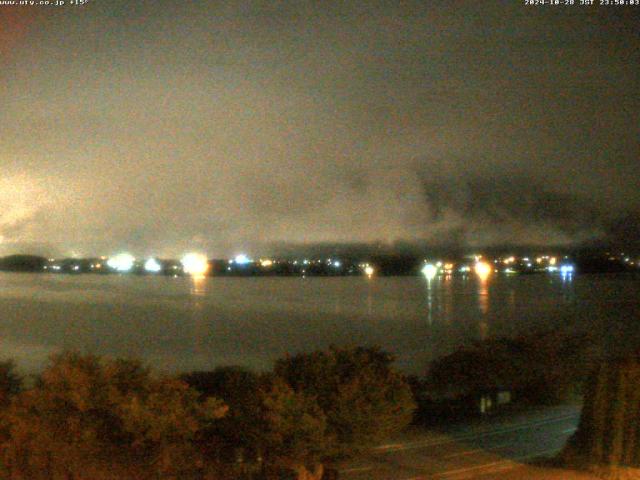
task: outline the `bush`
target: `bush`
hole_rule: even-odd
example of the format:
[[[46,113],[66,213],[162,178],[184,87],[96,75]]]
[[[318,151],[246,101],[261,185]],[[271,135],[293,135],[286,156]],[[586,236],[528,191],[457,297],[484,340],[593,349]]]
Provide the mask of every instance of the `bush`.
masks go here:
[[[468,347],[464,347],[451,354],[434,361],[431,365],[425,383],[428,390],[436,397],[451,399],[458,397],[475,396],[500,390],[509,390],[518,397],[533,403],[550,404],[565,400],[579,389],[589,373],[594,360],[597,356],[593,341],[586,335],[577,335],[560,332],[539,332],[533,335],[521,336],[513,339],[507,338],[490,339]]]
[[[279,360],[275,367],[275,375],[281,377],[296,391],[314,397],[326,416],[327,433],[331,440],[325,457],[339,457],[351,455],[376,443],[407,426],[411,420],[415,406],[409,385],[404,377],[392,369],[393,356],[376,348],[339,348],[333,347],[328,350],[299,355]]]
[[[263,428],[260,442],[265,448],[265,462],[270,465],[290,470],[296,473],[298,479],[318,479],[322,477],[323,469],[322,460],[327,451],[329,439],[327,432],[326,416],[314,398],[302,392],[296,392],[286,383],[278,378],[273,378],[260,392],[261,404],[259,414],[260,423]]]
[[[197,393],[178,380],[153,378],[139,363],[122,360],[108,361],[95,356],[66,353],[52,357],[51,364],[45,369],[34,387],[17,395],[2,415],[2,438],[0,452],[4,464],[13,478],[75,478],[79,479],[156,478],[192,469],[198,452],[194,446],[195,435],[210,422],[224,414],[225,408],[222,403],[213,399],[205,403],[199,403]]]
[[[327,351],[320,351],[277,360],[273,374],[256,375],[236,367],[219,369],[212,372],[196,372],[182,377],[205,396],[213,395],[224,400],[230,412],[209,431],[209,439],[212,445],[223,446],[227,460],[232,460],[239,449],[243,456],[242,472],[260,472],[266,478],[281,478],[289,471],[294,479],[317,479],[324,475],[326,462],[364,449],[407,425],[411,419],[414,406],[410,389],[405,379],[391,368],[393,357],[377,349],[354,348],[350,349],[331,348]]]
[[[0,390],[4,386],[5,407],[0,414],[0,463],[6,467],[6,476],[15,479],[89,479],[94,480],[179,478],[183,479],[238,478],[282,478],[287,475],[300,480],[318,480],[324,475],[326,462],[364,449],[407,425],[411,418],[414,406],[407,380],[391,368],[393,357],[375,348],[333,349],[289,357],[277,362],[273,373],[258,375],[236,367],[221,368],[211,372],[197,372],[178,378],[154,376],[137,361],[110,360],[95,356],[68,352],[54,356],[32,387],[23,391],[10,363],[0,365]]]
[[[256,374],[240,367],[221,367],[212,371],[194,372],[181,376],[182,380],[200,393],[203,399],[214,397],[222,400],[228,407],[228,411],[225,417],[216,422],[203,433],[209,454],[217,456],[219,461],[225,461],[235,460],[240,454],[243,460],[256,458],[260,456],[260,451],[259,439],[262,431],[262,427],[258,418],[261,401],[258,394],[260,389],[261,377]]]
[[[17,374],[15,370],[15,363],[9,360],[9,361],[0,362],[0,407],[6,407],[10,402],[13,397],[21,391],[23,382],[22,377]]]

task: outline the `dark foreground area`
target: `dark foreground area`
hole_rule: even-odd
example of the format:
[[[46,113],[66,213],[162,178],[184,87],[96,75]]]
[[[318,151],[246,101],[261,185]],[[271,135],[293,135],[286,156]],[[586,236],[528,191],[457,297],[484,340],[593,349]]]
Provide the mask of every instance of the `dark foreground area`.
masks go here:
[[[528,479],[549,478],[590,478],[587,473],[580,474],[564,468],[550,468],[539,464],[538,458],[554,456],[562,450],[568,439],[575,431],[580,415],[580,404],[570,405],[535,407],[505,411],[500,414],[445,426],[425,432],[424,429],[411,429],[356,459],[344,463],[341,467],[340,478],[346,480],[468,479],[473,478],[501,479],[510,475],[514,478]]]
[[[406,377],[393,367],[393,356],[375,347],[332,348],[278,359],[269,372],[257,373],[235,366],[174,376],[158,376],[136,360],[112,359],[70,352],[54,355],[45,369],[32,379],[19,378],[11,361],[0,364],[0,478],[23,479],[288,479],[313,480],[343,478],[398,479],[483,477],[527,467],[529,478],[554,478],[564,464],[588,470],[592,459],[599,465],[634,466],[640,463],[637,380],[640,376],[640,363],[635,355],[623,360],[604,359],[592,338],[565,332],[539,332],[528,336],[487,340],[461,349],[432,363],[423,377]],[[562,451],[553,467],[534,465],[523,467],[523,462],[555,455]],[[577,400],[585,392],[585,408],[580,418]],[[538,473],[552,471],[554,475],[538,477]]]
[[[391,356],[375,348],[332,349],[279,359],[270,372],[259,374],[236,368],[223,368],[210,372],[197,372],[177,377],[157,377],[138,362],[71,353],[57,354],[29,387],[15,374],[12,363],[3,364],[0,374],[2,409],[0,415],[0,455],[3,477],[15,479],[136,479],[179,478],[183,479],[280,478],[316,479],[327,478],[326,464],[355,454],[404,428],[411,420],[415,406],[409,386],[403,377],[393,369]]]

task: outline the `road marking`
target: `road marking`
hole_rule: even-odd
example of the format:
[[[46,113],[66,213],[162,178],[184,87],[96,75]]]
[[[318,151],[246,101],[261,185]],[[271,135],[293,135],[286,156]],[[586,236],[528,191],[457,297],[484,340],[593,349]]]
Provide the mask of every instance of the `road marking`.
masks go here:
[[[356,467],[344,469],[339,470],[339,473],[355,473],[360,472],[369,471],[373,469],[374,468],[370,466],[366,466],[364,467]]]
[[[461,456],[465,456],[485,451],[484,449],[478,448],[480,449],[476,449],[460,452],[454,453],[452,454],[446,455],[442,458],[448,459],[457,457]]]
[[[446,455],[441,458],[447,459],[462,456],[473,455],[471,454],[486,452],[486,453],[493,452],[497,451],[506,446],[510,446],[511,442],[507,443],[504,443],[485,448],[480,448],[464,451]]]
[[[376,449],[387,449],[400,448],[404,445],[401,443],[397,443],[393,444],[387,444],[374,447]]]
[[[484,464],[442,472],[434,473],[433,476],[438,478],[440,477],[444,478],[455,477],[477,471],[487,469],[487,471],[482,474],[516,468],[522,465],[518,462],[550,453],[559,451],[555,448],[536,452],[511,459],[501,460]]]
[[[478,465],[451,470],[443,472],[439,472],[435,474],[435,476],[442,477],[446,477],[453,476],[486,468],[491,467],[513,463],[511,460],[500,460],[494,462]]]

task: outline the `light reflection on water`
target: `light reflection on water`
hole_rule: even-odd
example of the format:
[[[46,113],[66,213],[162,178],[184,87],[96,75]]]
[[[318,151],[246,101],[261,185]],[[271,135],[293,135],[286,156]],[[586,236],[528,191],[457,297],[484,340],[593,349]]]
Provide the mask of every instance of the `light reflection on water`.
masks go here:
[[[427,322],[429,326],[433,324],[433,296],[434,284],[433,286],[434,281],[439,281],[439,279],[433,278],[429,278],[425,281],[427,281]]]
[[[192,296],[199,297],[206,295],[207,287],[209,284],[206,277],[202,276],[192,276],[187,278],[191,280],[191,285],[190,292]]]
[[[411,372],[423,372],[428,361],[459,346],[489,336],[514,335],[542,328],[567,327],[602,333],[601,337],[640,343],[639,280],[629,276],[594,275],[563,278],[559,275],[491,276],[482,282],[476,275],[427,278],[422,277],[277,278],[178,278],[122,276],[0,274],[0,358],[11,356],[27,369],[39,367],[47,353],[63,347],[105,354],[140,357],[166,371],[211,368],[220,364],[240,364],[264,369],[279,355],[340,344],[379,345],[396,353],[400,366]]]
[[[203,311],[205,302],[203,297],[205,297],[209,283],[205,277],[200,275],[189,277],[190,283],[191,307],[190,311],[193,324],[193,333],[192,338],[194,350],[197,356],[206,355],[206,339],[209,333],[206,326]]]

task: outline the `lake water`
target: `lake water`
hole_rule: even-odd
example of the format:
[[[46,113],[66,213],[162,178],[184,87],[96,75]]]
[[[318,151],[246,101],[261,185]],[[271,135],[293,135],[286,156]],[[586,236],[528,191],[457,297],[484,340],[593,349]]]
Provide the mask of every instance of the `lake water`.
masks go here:
[[[56,275],[0,273],[0,358],[14,358],[23,371],[39,370],[50,354],[64,348],[109,355],[141,358],[156,369],[172,372],[235,364],[264,370],[280,355],[339,345],[378,345],[396,354],[399,366],[409,373],[423,373],[430,360],[462,345],[487,337],[531,332],[541,328],[570,328],[595,332],[613,348],[640,345],[640,280],[630,275],[578,275],[573,278],[548,275],[494,276],[483,282],[475,276],[434,279],[430,282],[420,277],[246,278],[189,278],[82,275]]]

